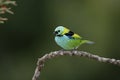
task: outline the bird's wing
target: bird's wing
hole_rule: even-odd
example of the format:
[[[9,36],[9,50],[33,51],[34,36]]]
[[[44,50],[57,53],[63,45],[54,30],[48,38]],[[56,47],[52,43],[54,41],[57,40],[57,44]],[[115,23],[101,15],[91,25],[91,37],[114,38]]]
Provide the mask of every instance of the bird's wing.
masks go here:
[[[75,32],[70,31],[69,32],[65,34],[67,36],[72,39],[81,39],[81,37],[77,34],[73,33]]]
[[[75,34],[71,36],[75,39],[81,39],[83,37],[81,37],[77,34]]]

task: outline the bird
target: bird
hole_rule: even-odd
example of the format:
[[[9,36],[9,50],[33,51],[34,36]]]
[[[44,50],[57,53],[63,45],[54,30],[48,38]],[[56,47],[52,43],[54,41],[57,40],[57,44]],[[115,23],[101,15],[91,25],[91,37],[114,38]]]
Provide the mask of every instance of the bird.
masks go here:
[[[57,44],[59,46],[65,50],[75,50],[76,49],[81,45],[86,43],[87,44],[93,44],[94,42],[87,40],[83,40],[82,37],[77,34],[73,32],[69,29],[63,26],[57,26],[54,31],[55,37],[55,41]]]

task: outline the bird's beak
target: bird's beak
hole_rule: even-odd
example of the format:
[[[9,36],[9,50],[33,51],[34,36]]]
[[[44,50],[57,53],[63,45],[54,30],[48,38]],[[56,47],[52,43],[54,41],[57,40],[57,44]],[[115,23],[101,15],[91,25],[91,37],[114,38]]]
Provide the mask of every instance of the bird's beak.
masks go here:
[[[55,34],[55,31],[52,33]]]
[[[53,34],[57,34],[59,32],[55,31],[54,30]]]

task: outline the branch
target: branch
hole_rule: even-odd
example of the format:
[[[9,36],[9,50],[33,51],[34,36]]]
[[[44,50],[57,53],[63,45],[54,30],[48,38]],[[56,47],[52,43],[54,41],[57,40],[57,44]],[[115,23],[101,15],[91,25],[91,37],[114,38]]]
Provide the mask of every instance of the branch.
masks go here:
[[[16,1],[6,0],[0,0],[0,23],[4,23],[7,19],[8,21],[8,19],[1,16],[6,13],[13,14],[15,13],[11,10],[11,5],[16,6],[17,6]]]
[[[75,56],[86,57],[90,59],[93,59],[100,62],[108,63],[120,66],[120,60],[113,59],[109,58],[101,57],[97,55],[92,54],[87,52],[74,50],[75,51],[58,51],[50,52],[49,54],[45,54],[43,57],[39,58],[38,59],[37,64],[37,68],[36,66],[35,72],[33,76],[32,80],[38,80],[38,79],[40,75],[40,73],[43,67],[45,62],[50,59],[60,56],[68,55],[71,56]]]
[[[0,17],[0,23],[5,23],[3,22],[9,19],[1,17]]]

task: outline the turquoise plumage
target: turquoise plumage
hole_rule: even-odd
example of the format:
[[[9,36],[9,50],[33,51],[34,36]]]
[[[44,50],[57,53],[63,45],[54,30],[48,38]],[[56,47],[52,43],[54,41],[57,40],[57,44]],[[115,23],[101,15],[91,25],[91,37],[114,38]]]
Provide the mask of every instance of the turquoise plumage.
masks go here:
[[[76,34],[68,29],[69,28],[66,28],[62,26],[58,26],[58,28],[57,26],[54,32],[55,34],[55,42],[61,47],[66,50],[69,50],[76,49],[81,45],[85,43],[92,44],[93,44],[93,42],[88,40],[82,40],[82,36],[81,38],[78,34]]]

